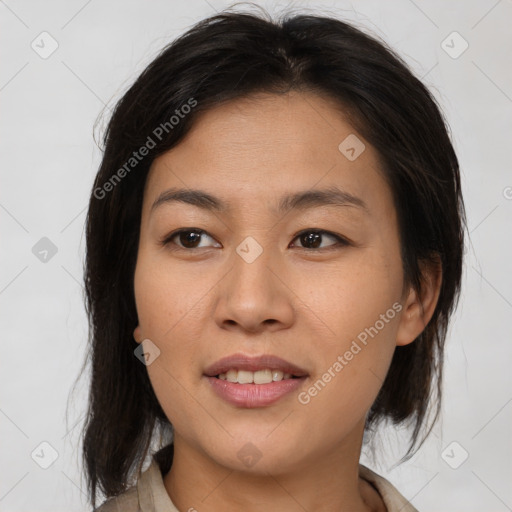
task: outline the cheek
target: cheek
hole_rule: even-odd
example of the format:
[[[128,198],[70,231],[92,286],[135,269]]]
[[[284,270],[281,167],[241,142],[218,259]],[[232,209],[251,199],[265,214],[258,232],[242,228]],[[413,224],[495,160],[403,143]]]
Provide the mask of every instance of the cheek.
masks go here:
[[[400,299],[402,291],[401,286],[402,275],[399,261],[395,261],[388,255],[370,251],[353,251],[334,265],[316,268],[311,267],[292,276],[294,291],[306,307],[302,318],[310,318],[310,330],[314,327],[312,322],[320,323],[322,336],[318,336],[329,346],[340,345],[348,343],[366,329],[371,327],[385,315],[386,335],[396,327],[392,321],[396,316],[396,311],[392,309],[386,316],[386,312]],[[309,278],[304,279],[305,272]],[[382,321],[377,325],[382,327]]]
[[[187,394],[183,389],[186,380],[191,381],[191,371],[197,364],[197,348],[194,340],[199,340],[201,322],[198,316],[201,312],[201,299],[206,290],[197,289],[202,287],[192,286],[189,277],[169,269],[168,264],[164,267],[156,258],[148,259],[142,254],[137,264],[134,281],[134,290],[139,324],[144,338],[148,338],[159,349],[159,354],[147,368],[148,374],[157,397],[167,414],[173,410],[180,401],[180,397]],[[172,403],[173,407],[168,406]]]
[[[135,297],[139,323],[145,336],[165,341],[171,338],[185,323],[188,329],[193,330],[199,323],[193,319],[201,312],[201,300],[208,291],[208,287],[204,280],[196,282],[191,274],[183,272],[180,268],[171,266],[168,258],[162,257],[146,258],[143,253],[137,264],[134,281]]]
[[[348,259],[334,271],[327,274],[313,274],[296,294],[310,298],[308,305],[315,315],[309,313],[310,321],[316,323],[319,317],[326,335],[317,337],[318,342],[310,346],[316,351],[315,355],[317,372],[313,377],[302,403],[307,402],[324,421],[343,418],[359,419],[373,403],[383,383],[395,349],[400,310],[401,273],[399,264],[393,266],[387,259],[367,253],[364,257],[360,252],[350,263]],[[310,329],[318,331],[311,323]]]
[[[311,376],[310,384],[298,401],[315,417],[318,424],[328,426],[325,433],[334,440],[339,434],[340,425],[349,432],[364,417],[376,398],[389,368],[395,347],[397,320],[390,318],[396,311],[389,308],[388,324],[378,316],[371,319],[366,311],[367,321],[352,318],[343,323],[347,331],[356,332],[355,336],[340,336],[336,341],[320,344],[318,354],[317,374]]]

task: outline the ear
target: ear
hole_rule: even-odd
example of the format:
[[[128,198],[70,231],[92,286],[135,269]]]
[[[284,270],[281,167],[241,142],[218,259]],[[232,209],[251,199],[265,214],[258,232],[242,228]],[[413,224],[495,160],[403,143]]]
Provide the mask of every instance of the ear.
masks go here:
[[[442,264],[438,255],[435,262],[427,261],[420,262],[421,275],[421,291],[419,294],[411,287],[409,288],[408,295],[403,304],[403,310],[398,328],[396,346],[402,346],[412,343],[423,331],[432,317],[436,307],[440,292],[442,280]]]
[[[142,334],[140,326],[137,326],[134,331],[133,334],[133,336],[135,340],[137,343],[141,343],[143,340]]]

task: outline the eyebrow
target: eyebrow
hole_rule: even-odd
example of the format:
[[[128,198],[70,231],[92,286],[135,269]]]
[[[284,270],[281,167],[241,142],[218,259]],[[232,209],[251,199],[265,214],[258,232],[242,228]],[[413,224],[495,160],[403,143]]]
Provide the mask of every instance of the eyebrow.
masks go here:
[[[293,209],[300,210],[330,205],[343,207],[350,206],[359,208],[367,214],[370,214],[369,208],[362,199],[348,192],[333,186],[325,189],[313,189],[292,193],[282,197],[278,203],[277,208],[273,209],[273,213],[281,215]],[[170,188],[160,194],[151,207],[150,213],[163,204],[168,204],[176,202],[188,204],[209,211],[222,213],[230,209],[229,205],[219,198],[212,195],[204,191],[196,189],[186,189]]]

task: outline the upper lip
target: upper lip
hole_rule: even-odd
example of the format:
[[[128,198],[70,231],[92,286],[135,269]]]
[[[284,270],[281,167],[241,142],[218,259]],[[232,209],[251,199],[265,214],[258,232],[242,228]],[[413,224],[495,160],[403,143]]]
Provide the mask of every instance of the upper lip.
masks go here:
[[[253,372],[265,369],[280,370],[284,373],[289,373],[295,376],[300,377],[309,375],[305,370],[279,357],[273,355],[267,354],[257,356],[253,356],[237,353],[220,359],[205,369],[204,374],[211,377],[224,373],[231,369],[244,370]]]

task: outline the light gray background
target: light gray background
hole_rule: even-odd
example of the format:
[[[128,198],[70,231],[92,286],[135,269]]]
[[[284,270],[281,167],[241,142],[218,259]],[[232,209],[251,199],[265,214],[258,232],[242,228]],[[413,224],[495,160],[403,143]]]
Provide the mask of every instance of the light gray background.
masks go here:
[[[88,511],[82,490],[79,439],[87,389],[87,378],[69,395],[85,354],[87,327],[82,298],[83,231],[88,197],[101,156],[92,137],[93,124],[106,104],[110,107],[163,46],[201,19],[232,4],[215,0],[192,0],[187,2],[120,0],[24,1],[0,0],[0,74],[2,181],[0,200],[1,245],[0,304],[2,327],[0,427],[1,433],[0,511]],[[512,312],[512,176],[511,172],[512,114],[511,34],[512,8],[511,0],[459,1],[366,0],[358,2],[258,2],[274,13],[289,5],[341,17],[387,41],[431,88],[447,116],[460,160],[471,239],[467,255],[462,299],[447,342],[443,421],[413,459],[393,469],[394,428],[390,430],[386,460],[373,467],[387,478],[421,511],[502,512],[512,509],[512,390],[510,317]],[[40,33],[46,30],[58,43],[58,49],[45,60],[31,48],[32,41],[42,46]],[[31,250],[45,236],[57,247],[57,253],[44,264]],[[449,45],[454,54],[464,42],[449,35],[456,30],[470,46],[455,59],[441,47]],[[47,442],[59,455],[47,470],[37,463],[51,462],[51,449]],[[460,461],[466,450],[470,456],[457,470],[450,467]]]

